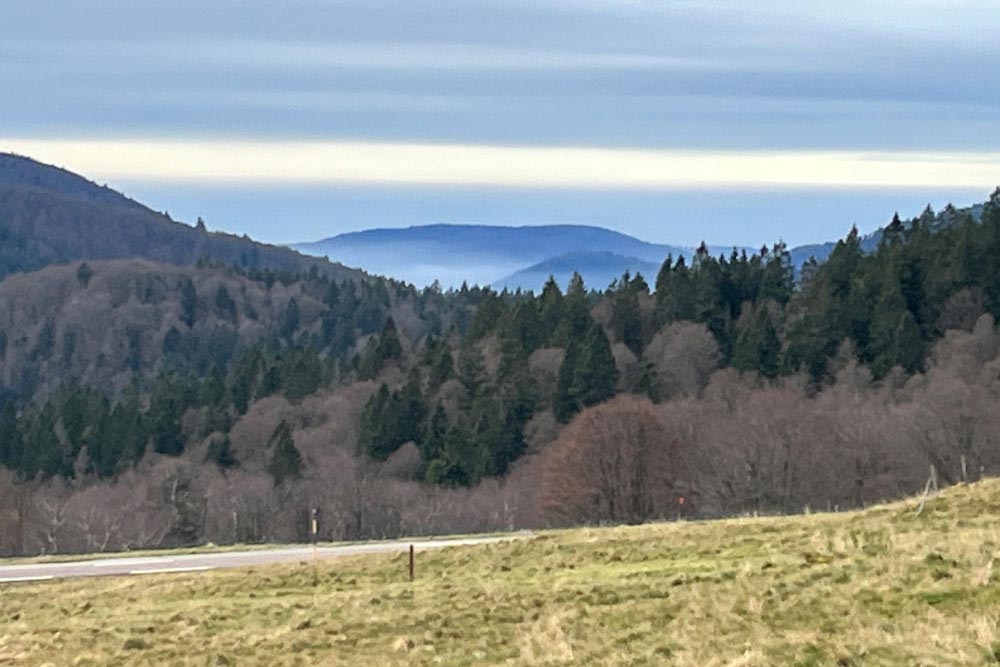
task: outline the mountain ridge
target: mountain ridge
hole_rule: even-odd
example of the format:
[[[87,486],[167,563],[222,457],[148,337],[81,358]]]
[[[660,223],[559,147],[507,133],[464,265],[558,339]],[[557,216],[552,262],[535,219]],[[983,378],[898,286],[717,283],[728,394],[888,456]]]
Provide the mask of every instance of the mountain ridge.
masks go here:
[[[0,152],[0,278],[12,273],[30,271],[52,264],[65,264],[73,261],[140,258],[182,266],[192,266],[202,261],[219,262],[247,269],[302,272],[315,268],[337,280],[365,278],[364,273],[283,247],[259,243],[246,236],[207,231],[203,223],[193,227],[149,208],[106,186],[101,186],[77,174],[18,155]]]
[[[608,252],[640,262],[661,264],[667,256],[693,255],[696,248],[682,245],[653,243],[606,227],[565,223],[538,225],[497,225],[432,223],[401,228],[378,228],[344,233],[312,242],[290,244],[292,248],[308,254],[319,255],[381,275],[390,275],[418,285],[429,285],[436,281],[455,288],[462,283],[486,285],[503,283],[519,272],[530,270],[537,264],[556,258],[598,252]],[[579,265],[573,268],[582,273],[589,284],[606,286],[603,274],[588,281],[586,266]],[[732,246],[712,246],[708,247],[713,254],[732,252]],[[524,289],[539,289],[541,284],[524,283],[516,285]]]

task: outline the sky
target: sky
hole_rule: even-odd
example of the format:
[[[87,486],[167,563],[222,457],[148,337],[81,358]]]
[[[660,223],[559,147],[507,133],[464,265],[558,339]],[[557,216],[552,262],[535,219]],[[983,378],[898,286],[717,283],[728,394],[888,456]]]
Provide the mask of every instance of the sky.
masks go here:
[[[447,222],[498,224],[580,223],[601,225],[659,243],[756,245],[782,239],[793,245],[841,237],[853,223],[866,232],[889,221],[894,211],[916,216],[924,206],[981,202],[1000,181],[1000,89],[994,78],[1000,55],[1000,3],[968,0],[734,2],[726,0],[550,0],[385,2],[381,0],[151,0],[4,0],[0,36],[0,147],[72,169],[185,221],[202,215],[209,226],[279,243],[313,240],[359,229]]]

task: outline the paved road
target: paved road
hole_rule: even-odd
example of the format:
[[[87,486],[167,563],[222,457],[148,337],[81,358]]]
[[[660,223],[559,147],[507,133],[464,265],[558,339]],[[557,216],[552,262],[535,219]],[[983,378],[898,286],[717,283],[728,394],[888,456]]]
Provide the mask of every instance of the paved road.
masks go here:
[[[307,545],[268,549],[177,555],[111,558],[45,563],[29,563],[10,565],[0,565],[0,584],[95,576],[119,576],[203,571],[207,570],[262,565],[276,563],[310,561],[313,556],[313,548]],[[486,544],[516,539],[516,536],[477,537],[416,541],[401,541],[317,547],[317,557],[324,559],[354,555],[405,552],[412,543],[417,551],[457,546]]]

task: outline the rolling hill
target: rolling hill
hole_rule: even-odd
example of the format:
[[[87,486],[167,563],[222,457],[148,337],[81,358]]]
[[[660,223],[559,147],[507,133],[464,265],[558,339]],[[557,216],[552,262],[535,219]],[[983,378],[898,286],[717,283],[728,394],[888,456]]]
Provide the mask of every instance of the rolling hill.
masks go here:
[[[314,268],[336,280],[364,278],[363,273],[319,259],[304,256],[290,249],[255,242],[248,237],[207,231],[202,224],[195,227],[172,220],[168,215],[156,212],[105,186],[101,186],[71,172],[8,153],[0,153],[0,279],[11,273],[31,271],[51,264],[63,264],[78,260],[137,258],[183,266],[192,266],[203,260],[249,269],[301,272]]]
[[[604,289],[627,271],[631,274],[641,273],[649,283],[654,280],[662,262],[647,261],[634,257],[626,256],[609,251],[590,251],[570,253],[545,260],[529,267],[519,270],[494,282],[492,286],[498,290],[537,290],[551,275],[562,288],[568,285],[574,272],[580,272],[589,288]]]
[[[377,229],[343,234],[316,242],[294,244],[292,248],[311,255],[324,256],[347,265],[362,267],[368,272],[395,277],[419,285],[427,285],[437,280],[445,286],[457,286],[463,283],[486,285],[503,281],[512,274],[557,257],[564,257],[561,266],[565,267],[574,260],[586,260],[589,253],[601,252],[658,264],[668,255],[692,254],[693,248],[650,243],[625,234],[598,227],[578,225],[502,226],[437,224],[399,229]],[[588,276],[589,267],[584,263],[573,265],[591,285],[605,287],[604,272]],[[544,279],[536,284],[524,282],[517,286],[538,290]],[[713,248],[713,252],[724,252],[725,248]]]

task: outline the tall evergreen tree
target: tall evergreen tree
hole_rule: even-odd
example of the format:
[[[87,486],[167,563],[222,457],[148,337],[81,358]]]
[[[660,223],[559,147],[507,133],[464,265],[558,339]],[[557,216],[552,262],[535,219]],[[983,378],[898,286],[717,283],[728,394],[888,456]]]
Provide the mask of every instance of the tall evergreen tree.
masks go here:
[[[188,328],[192,327],[196,319],[197,314],[198,300],[197,293],[194,285],[189,277],[184,277],[180,282],[178,286],[180,295],[181,320]]]
[[[596,324],[591,327],[581,352],[577,374],[578,394],[584,406],[590,406],[609,399],[615,395],[618,376],[617,369],[608,339],[602,327]]]
[[[269,446],[272,450],[272,456],[268,469],[274,481],[274,485],[279,485],[288,480],[299,477],[301,473],[302,461],[301,454],[295,446],[292,430],[286,420],[282,420],[276,428],[269,441]]]
[[[210,441],[206,455],[206,462],[212,463],[221,468],[226,469],[237,466],[237,460],[233,452],[230,439],[226,436],[219,436]]]
[[[13,401],[5,401],[0,410],[0,464],[15,471],[18,467],[21,459],[23,447],[16,409]]]
[[[553,410],[556,417],[560,422],[567,423],[581,408],[582,403],[577,378],[577,367],[579,363],[580,351],[580,343],[571,342],[567,348],[558,374],[556,387],[553,396]]]

